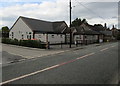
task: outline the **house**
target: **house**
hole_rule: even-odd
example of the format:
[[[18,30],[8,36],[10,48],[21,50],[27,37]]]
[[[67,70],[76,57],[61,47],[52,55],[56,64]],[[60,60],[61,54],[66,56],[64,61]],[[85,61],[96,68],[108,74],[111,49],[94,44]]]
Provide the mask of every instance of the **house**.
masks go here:
[[[112,32],[112,34],[116,41],[118,38],[119,30],[116,28],[115,28],[114,24],[111,30]]]
[[[108,28],[107,27],[106,22],[104,26],[100,25],[102,24],[94,25],[94,26],[93,30],[100,33],[101,34],[100,38],[104,41],[102,42],[111,41],[113,40],[112,31]]]
[[[64,43],[65,41],[65,35],[64,31],[67,27],[68,28],[67,24],[63,21],[52,22],[40,20],[31,18],[24,17],[20,16],[16,21],[12,27],[11,28],[9,34],[9,38],[14,39],[22,40],[35,39],[39,40],[43,42],[49,42],[51,44],[58,43],[62,43],[60,42]]]
[[[100,33],[97,32],[93,30],[87,25],[84,23],[83,23],[79,26],[75,27],[71,27],[72,35],[72,42],[75,43],[76,42],[82,44],[87,44],[94,43],[98,42],[99,38],[98,40]],[[68,29],[70,29],[69,27]],[[68,32],[67,30],[66,32]]]
[[[82,24],[78,27],[76,27],[76,31],[78,31],[74,33],[74,40],[81,40],[79,41],[80,43],[89,44],[98,42],[99,38],[98,40],[100,34],[97,32],[93,30],[87,25],[83,23],[84,24]]]

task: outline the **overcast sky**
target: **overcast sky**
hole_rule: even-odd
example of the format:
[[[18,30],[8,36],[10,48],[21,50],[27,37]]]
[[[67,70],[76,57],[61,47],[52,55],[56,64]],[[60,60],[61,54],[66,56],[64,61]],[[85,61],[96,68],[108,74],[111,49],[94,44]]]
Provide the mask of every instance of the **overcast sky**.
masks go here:
[[[3,1],[4,0],[0,1],[0,28],[3,26],[7,26],[10,28],[17,19],[19,16],[23,16],[37,19],[49,21],[62,21],[64,20],[69,26],[69,0],[5,0]],[[92,2],[87,2],[88,0],[72,0],[72,20],[76,19],[74,18],[79,18],[83,19],[83,18],[87,19],[88,23],[93,25],[94,24],[102,24],[107,23],[108,27],[112,28],[111,27],[112,25],[116,25],[117,28],[118,24],[118,0],[114,0],[114,3],[113,0],[105,0],[105,2],[101,2],[101,0],[89,0],[90,1]]]

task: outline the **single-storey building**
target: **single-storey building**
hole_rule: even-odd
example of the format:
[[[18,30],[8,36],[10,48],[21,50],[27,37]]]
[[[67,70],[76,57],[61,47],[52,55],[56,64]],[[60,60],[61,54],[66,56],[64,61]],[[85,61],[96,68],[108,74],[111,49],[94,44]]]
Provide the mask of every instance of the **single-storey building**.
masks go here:
[[[113,24],[112,30],[111,28],[112,34],[115,40],[117,40],[118,39],[119,31]]]
[[[35,39],[39,40],[43,42],[49,42],[50,44],[57,43],[65,43],[65,38],[66,34],[64,32],[65,29],[68,28],[67,23],[66,25],[65,21],[61,21],[53,22],[46,21],[30,18],[20,16],[16,21],[12,27],[11,28],[9,34],[9,38],[14,39],[22,40]]]
[[[103,40],[104,42],[111,41],[114,39],[113,34],[112,36],[112,31],[108,30],[104,31],[101,31],[99,32],[103,34]]]
[[[68,44],[70,40],[70,36],[69,32],[70,34],[70,30],[71,28],[72,36],[72,43],[76,43],[76,42],[80,44],[87,44],[99,42],[99,37],[101,34],[100,33],[93,30],[87,25],[84,23],[83,23],[79,26],[68,28],[65,30],[66,36],[67,37],[66,41]]]
[[[95,25],[93,29],[92,27],[93,30],[100,33],[101,34],[100,38],[104,41],[102,42],[111,41],[113,40],[113,38],[112,32],[108,27],[107,29],[106,22],[104,26],[100,25]]]
[[[73,39],[74,43],[76,40],[78,43],[87,44],[94,43],[98,42],[100,33],[97,32],[91,29],[90,27],[83,23],[83,25],[82,23],[79,27],[75,27],[74,31],[73,32]]]

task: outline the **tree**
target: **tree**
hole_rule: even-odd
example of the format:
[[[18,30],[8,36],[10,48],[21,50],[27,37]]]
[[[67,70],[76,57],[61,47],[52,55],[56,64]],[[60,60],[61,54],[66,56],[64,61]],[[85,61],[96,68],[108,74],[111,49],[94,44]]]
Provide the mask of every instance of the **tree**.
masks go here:
[[[2,27],[2,37],[8,38],[9,36],[9,28],[7,26],[3,26],[5,27]]]
[[[80,18],[76,18],[74,21],[73,20],[71,25],[72,27],[79,26],[82,22]]]
[[[72,22],[71,26],[73,27],[80,26],[82,23],[87,24],[88,24],[86,20],[86,19],[81,20],[80,18],[77,18],[73,21]]]
[[[103,27],[103,25],[101,24],[94,24],[94,26],[98,26]]]
[[[87,22],[85,18],[84,20],[83,18],[82,23],[86,23],[87,25]]]

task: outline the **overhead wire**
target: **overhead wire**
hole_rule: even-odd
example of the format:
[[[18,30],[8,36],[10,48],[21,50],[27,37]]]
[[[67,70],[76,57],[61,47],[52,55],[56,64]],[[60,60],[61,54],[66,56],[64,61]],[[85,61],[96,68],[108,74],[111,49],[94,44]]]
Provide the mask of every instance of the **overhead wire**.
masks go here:
[[[97,16],[103,20],[107,21],[105,20],[107,19],[105,19],[101,16],[94,12],[94,11],[87,7],[83,4],[79,2],[76,0],[75,0],[76,2],[88,10],[90,11],[88,12],[90,12]],[[75,6],[74,5],[74,7],[75,7]]]

